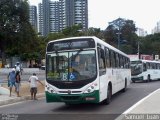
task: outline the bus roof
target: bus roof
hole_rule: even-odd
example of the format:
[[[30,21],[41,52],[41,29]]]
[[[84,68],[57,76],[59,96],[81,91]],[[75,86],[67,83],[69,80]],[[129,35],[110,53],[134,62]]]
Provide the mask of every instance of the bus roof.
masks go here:
[[[81,36],[79,37],[72,37],[59,39],[50,41],[49,43],[48,41],[48,44],[54,42],[59,41],[61,41],[65,40],[63,41],[67,40],[78,39],[90,38],[94,39],[96,43],[99,43],[104,45],[108,48],[111,49],[116,52],[121,54],[124,55],[124,56],[129,58],[129,56],[125,53],[112,46],[100,39],[94,36]]]
[[[48,44],[52,42],[60,41],[65,40],[70,40],[74,39],[87,38],[93,38],[94,40],[95,36],[82,36],[80,37],[71,37],[65,38],[54,40],[48,42]]]

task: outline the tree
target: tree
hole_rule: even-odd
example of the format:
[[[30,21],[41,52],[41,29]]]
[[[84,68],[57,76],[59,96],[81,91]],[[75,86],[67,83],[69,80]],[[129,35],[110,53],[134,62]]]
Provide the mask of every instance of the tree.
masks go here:
[[[155,55],[158,54],[156,55],[160,55],[160,46],[159,48],[160,44],[160,33],[158,33],[154,34],[145,36],[147,37],[141,38],[142,47],[141,45],[141,53],[146,54],[148,54],[153,55],[151,54]]]
[[[45,42],[50,42],[48,41],[53,40],[69,37],[73,37],[80,36],[84,35],[84,31],[82,29],[82,25],[80,24],[78,25],[74,25],[70,27],[67,27],[61,31],[57,33],[49,33],[47,37],[45,38],[44,39]]]
[[[114,20],[111,22],[109,22],[109,25],[104,32],[104,35],[105,41],[112,45],[116,47],[120,42],[120,49],[125,52],[129,54],[134,53],[136,52],[135,48],[138,37],[135,32],[136,30],[136,28],[134,22],[131,20],[126,20],[121,18],[117,18],[119,19]],[[118,36],[120,40],[118,44]]]
[[[80,36],[80,34],[81,36],[80,31],[82,31],[82,25],[80,24],[76,25],[74,25],[70,27],[68,27],[62,30],[62,34],[66,37]]]
[[[21,56],[24,52],[29,54],[30,53],[36,51],[38,48],[39,43],[36,32],[33,29],[30,23],[29,22],[29,5],[27,0],[1,0],[0,3],[0,32],[0,50],[10,56],[18,55]]]
[[[117,31],[114,30],[114,26],[113,25],[109,25],[105,31],[104,30],[104,35],[105,41],[113,46],[115,46],[115,45],[117,42],[117,34],[116,36]]]
[[[92,27],[87,30],[83,32],[85,33],[82,34],[89,36],[95,36],[101,39],[105,38],[103,36],[103,30],[102,32],[100,28],[94,28]]]

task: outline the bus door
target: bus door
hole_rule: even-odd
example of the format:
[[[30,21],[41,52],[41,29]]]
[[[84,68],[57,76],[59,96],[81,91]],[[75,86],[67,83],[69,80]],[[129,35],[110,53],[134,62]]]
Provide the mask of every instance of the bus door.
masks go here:
[[[98,59],[99,71],[99,75],[100,87],[99,91],[100,89],[100,101],[105,99],[107,96],[107,87],[106,74],[105,59],[104,49],[98,47]]]

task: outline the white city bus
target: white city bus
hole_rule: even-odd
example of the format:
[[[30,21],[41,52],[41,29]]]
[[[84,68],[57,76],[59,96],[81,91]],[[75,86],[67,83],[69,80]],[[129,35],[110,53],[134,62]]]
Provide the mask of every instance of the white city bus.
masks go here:
[[[135,61],[131,61],[131,76],[132,74],[131,78],[133,82],[137,81],[141,81],[150,82],[152,80],[156,80],[160,79],[160,62],[156,61],[148,60],[133,60]]]
[[[125,91],[127,87],[130,83],[131,79],[130,60],[126,54],[115,48],[103,41],[96,37],[92,37],[86,36],[88,37],[75,37],[57,40],[51,41],[48,44],[46,50],[46,88],[45,86],[46,100],[48,102],[64,102],[67,104],[90,103],[99,103],[101,102],[105,104],[109,104],[111,100],[111,96],[120,90]]]

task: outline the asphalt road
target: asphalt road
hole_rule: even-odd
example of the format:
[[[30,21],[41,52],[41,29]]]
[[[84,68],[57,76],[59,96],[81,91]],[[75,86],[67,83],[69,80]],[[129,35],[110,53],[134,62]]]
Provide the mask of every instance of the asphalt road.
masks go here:
[[[56,118],[53,120],[98,120],[107,120],[107,119],[111,120],[116,118],[117,117],[141,99],[160,87],[160,81],[153,81],[155,82],[145,83],[133,83],[129,86],[127,91],[124,93],[120,92],[116,94],[112,97],[112,101],[109,105],[91,104],[85,104],[68,106],[63,103],[46,103],[44,98],[40,99],[37,101],[31,101],[31,100],[23,102],[5,106],[0,107],[0,113],[7,114],[5,113],[19,114],[19,117],[29,118],[31,119],[23,119],[26,120],[34,119],[36,120],[40,119],[45,119],[47,116],[46,120],[51,120],[49,119]]]

